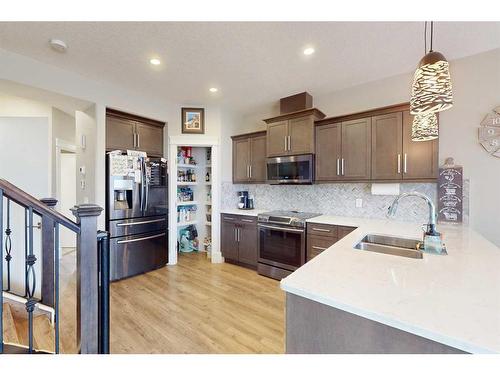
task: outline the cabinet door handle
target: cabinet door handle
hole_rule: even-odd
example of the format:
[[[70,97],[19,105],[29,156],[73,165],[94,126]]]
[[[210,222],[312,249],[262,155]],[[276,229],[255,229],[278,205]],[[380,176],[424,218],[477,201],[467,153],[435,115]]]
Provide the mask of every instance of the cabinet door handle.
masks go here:
[[[312,246],[313,249],[320,250],[326,250],[327,248],[316,246]]]
[[[287,140],[287,136],[285,136],[284,139],[284,150],[287,151],[288,151],[288,146],[287,148],[288,143]]]
[[[337,158],[336,171],[336,172],[337,177],[340,173],[340,158]]]
[[[288,139],[288,150],[291,151],[291,137],[289,134]]]
[[[344,158],[342,158],[341,161],[341,175],[344,176],[345,174],[345,169],[344,171],[345,163]]]
[[[235,242],[238,242],[237,235],[237,229],[235,226],[234,231],[234,238]]]
[[[398,154],[397,157],[397,163],[398,167],[397,168],[398,172],[396,173],[400,174],[401,172],[401,154]]]
[[[249,165],[247,165],[246,168],[246,175],[247,179],[250,178],[249,175]]]
[[[137,148],[140,148],[140,135],[141,134],[137,133]]]
[[[405,153],[404,156],[404,163],[403,170],[406,175],[407,171],[407,153]]]
[[[249,177],[251,180],[252,176],[252,165],[249,165]]]

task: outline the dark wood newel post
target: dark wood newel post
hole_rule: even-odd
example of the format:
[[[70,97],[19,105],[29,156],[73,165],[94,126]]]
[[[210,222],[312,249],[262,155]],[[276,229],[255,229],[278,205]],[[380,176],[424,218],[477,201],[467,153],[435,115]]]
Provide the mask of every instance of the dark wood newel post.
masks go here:
[[[54,266],[54,220],[46,215],[43,215],[41,224],[42,258],[42,278],[41,295],[43,304],[49,306],[54,307],[54,277],[55,273]],[[51,208],[55,207],[58,201],[54,198],[42,198],[41,202]]]
[[[97,354],[99,342],[98,329],[98,261],[97,238],[97,219],[103,210],[100,206],[92,204],[81,204],[72,208],[71,210],[75,216],[80,227],[80,232],[77,237],[77,341],[80,347],[80,353],[85,354]]]

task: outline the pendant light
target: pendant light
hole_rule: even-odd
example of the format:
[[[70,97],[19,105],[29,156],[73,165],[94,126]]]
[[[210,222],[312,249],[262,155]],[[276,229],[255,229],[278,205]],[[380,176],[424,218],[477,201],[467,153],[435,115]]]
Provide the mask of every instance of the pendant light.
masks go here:
[[[425,34],[424,41],[426,54],[420,61],[417,70],[415,71],[410,102],[410,113],[416,115],[421,115],[439,112],[451,108],[453,104],[452,88],[448,62],[442,54],[433,50],[433,22],[430,23],[430,49],[427,54],[427,22],[425,22]]]
[[[438,138],[438,124],[437,117],[435,113],[427,113],[429,114],[417,115],[415,116],[413,121],[412,128],[412,141],[427,141],[432,140]]]

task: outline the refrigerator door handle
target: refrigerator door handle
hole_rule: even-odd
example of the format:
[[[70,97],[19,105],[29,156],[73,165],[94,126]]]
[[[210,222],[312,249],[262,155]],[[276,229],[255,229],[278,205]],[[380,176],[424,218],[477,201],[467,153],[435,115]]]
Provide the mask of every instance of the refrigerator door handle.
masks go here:
[[[165,236],[167,234],[165,233],[160,233],[162,234],[158,234],[144,237],[127,240],[118,240],[117,243],[118,244],[128,243],[142,241],[156,238]]]
[[[147,165],[145,160],[144,162],[144,174],[145,192],[145,199],[144,212],[147,212],[148,208],[149,198],[149,184],[147,170]]]
[[[115,224],[120,227],[124,226],[128,226],[141,225],[152,223],[163,222],[167,220],[164,218],[160,219],[158,219],[142,221],[138,222],[121,223]]]

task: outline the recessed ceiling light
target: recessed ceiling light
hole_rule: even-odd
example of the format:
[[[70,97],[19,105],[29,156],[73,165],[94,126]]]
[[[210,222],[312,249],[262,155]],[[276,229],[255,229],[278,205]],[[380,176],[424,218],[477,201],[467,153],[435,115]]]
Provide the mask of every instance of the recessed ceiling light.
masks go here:
[[[214,93],[218,92],[218,88],[214,87],[213,87],[208,90],[213,93]]]
[[[311,47],[307,47],[309,48],[305,48],[303,52],[305,56],[306,55],[312,55],[315,51],[315,49]]]
[[[61,40],[57,39],[51,39],[49,42],[50,45],[52,49],[58,52],[62,53],[66,52],[67,48],[68,48],[65,42]]]
[[[156,58],[151,58],[150,60],[150,64],[155,65],[160,65],[161,63],[160,59]]]

